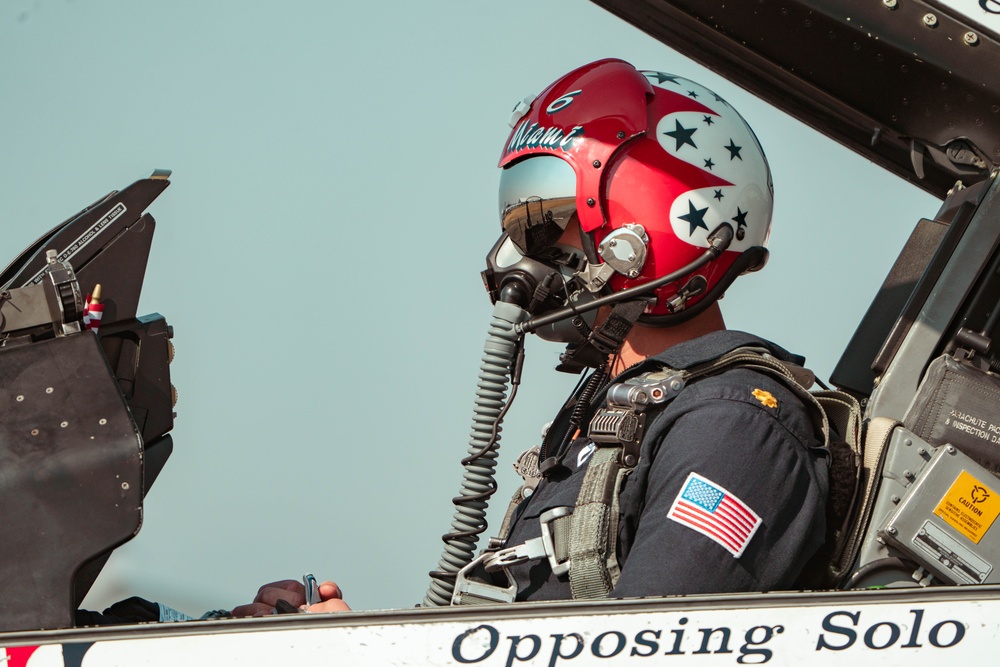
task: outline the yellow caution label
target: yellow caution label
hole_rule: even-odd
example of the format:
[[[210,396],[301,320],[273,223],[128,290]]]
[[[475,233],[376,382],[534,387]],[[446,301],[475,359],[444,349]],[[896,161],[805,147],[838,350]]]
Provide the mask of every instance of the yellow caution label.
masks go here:
[[[977,545],[1000,514],[1000,495],[968,472],[963,470],[936,507],[934,513]]]

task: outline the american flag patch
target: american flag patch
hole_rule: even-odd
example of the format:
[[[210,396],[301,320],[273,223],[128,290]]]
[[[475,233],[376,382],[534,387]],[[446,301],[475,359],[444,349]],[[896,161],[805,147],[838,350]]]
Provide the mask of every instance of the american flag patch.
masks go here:
[[[741,556],[749,542],[762,522],[761,518],[739,499],[721,487],[693,471],[688,477],[668,513],[668,518],[699,532],[721,545],[737,558]]]

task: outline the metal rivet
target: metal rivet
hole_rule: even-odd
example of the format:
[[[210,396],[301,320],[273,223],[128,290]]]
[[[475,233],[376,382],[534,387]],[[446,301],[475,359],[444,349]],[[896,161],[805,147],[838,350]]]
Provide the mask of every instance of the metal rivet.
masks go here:
[[[897,8],[898,4],[898,0],[883,0],[883,5],[887,8],[893,10]]]
[[[636,255],[634,254],[630,254],[626,260],[631,262],[636,260]]]
[[[121,488],[124,490],[128,490],[130,487],[129,483],[127,482],[122,482],[121,484]]]
[[[924,24],[928,27],[936,27],[938,24],[938,20],[936,16],[931,13],[926,13],[922,19]]]
[[[60,425],[62,428],[66,428],[68,426],[68,422],[67,421],[63,421]]]
[[[977,33],[971,32],[966,32],[963,36],[963,40],[966,44],[971,46],[977,44],[979,40]]]
[[[51,387],[49,387],[45,389],[45,393],[48,394],[54,393],[53,392],[53,388]]]
[[[908,438],[903,441],[904,446],[910,446],[913,444],[911,439]]]
[[[24,396],[22,395],[18,395],[15,400],[18,402],[22,402],[24,400]]]
[[[107,424],[107,420],[105,418],[101,418],[99,421],[99,424],[102,425],[102,426]]]
[[[530,497],[533,493],[533,489],[529,487],[525,487],[522,491],[522,496],[525,498]]]
[[[896,535],[898,530],[894,527],[891,526],[886,529],[886,533],[890,535]]]
[[[628,274],[629,278],[634,278],[638,277],[639,273],[640,272],[636,269],[631,269]]]
[[[946,448],[946,452],[949,454],[955,454],[956,450],[954,446],[948,445]]]
[[[903,474],[905,478],[909,480],[913,480],[915,476],[914,473],[909,470],[904,470]]]
[[[588,198],[587,201],[587,205],[591,207],[595,206],[596,202],[595,199],[591,198]]]
[[[608,246],[613,248],[614,247],[617,245],[617,241],[616,239],[612,239],[608,242]]]
[[[898,504],[901,500],[899,496],[895,495],[891,495],[891,502],[894,504]]]
[[[625,139],[626,135],[625,131],[620,131],[617,133],[617,137],[620,141],[621,140]]]
[[[636,463],[636,459],[634,455],[627,455],[625,458],[625,464],[630,467],[634,466]]]
[[[598,160],[594,160],[593,162],[593,166],[594,168],[598,168],[601,166],[601,162]]]

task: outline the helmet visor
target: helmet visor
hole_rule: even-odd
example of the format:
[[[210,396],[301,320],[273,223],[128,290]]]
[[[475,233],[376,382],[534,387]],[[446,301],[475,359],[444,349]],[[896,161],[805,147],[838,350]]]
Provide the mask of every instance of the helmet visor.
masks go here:
[[[555,156],[534,156],[507,167],[502,171],[499,192],[499,209],[503,229],[521,253],[527,256],[532,256],[552,246],[558,240],[576,212],[576,175],[570,164]]]

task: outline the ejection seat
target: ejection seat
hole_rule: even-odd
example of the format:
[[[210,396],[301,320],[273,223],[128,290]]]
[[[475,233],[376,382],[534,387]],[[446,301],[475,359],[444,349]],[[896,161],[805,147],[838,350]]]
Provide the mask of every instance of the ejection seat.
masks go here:
[[[992,348],[1000,332],[1000,186],[995,175],[969,188],[955,185],[934,220],[920,220],[830,380],[866,401],[866,429],[860,510],[854,520],[858,533],[856,561],[845,587],[959,585],[1000,582],[1000,444],[1000,358]]]
[[[135,317],[155,223],[145,209],[169,184],[169,172],[158,171],[123,190],[112,192],[41,237],[0,273],[0,515],[4,520],[4,535],[0,543],[0,630],[13,631],[72,627],[75,612],[115,547],[133,538],[142,524],[143,498],[171,452],[175,394],[169,376],[172,331],[160,314]],[[84,297],[101,284],[103,315],[99,328],[84,326]]]

